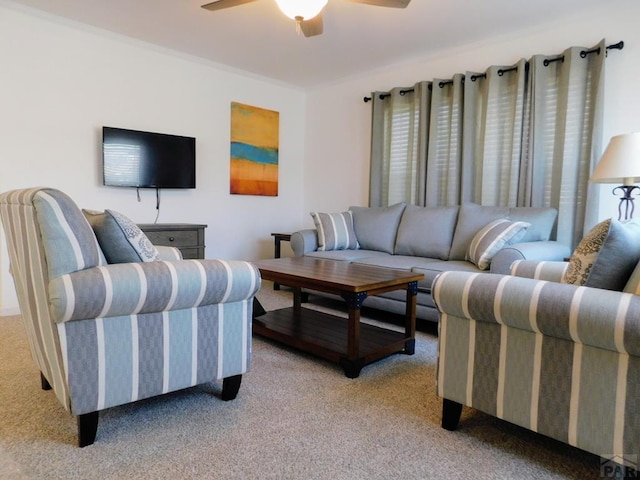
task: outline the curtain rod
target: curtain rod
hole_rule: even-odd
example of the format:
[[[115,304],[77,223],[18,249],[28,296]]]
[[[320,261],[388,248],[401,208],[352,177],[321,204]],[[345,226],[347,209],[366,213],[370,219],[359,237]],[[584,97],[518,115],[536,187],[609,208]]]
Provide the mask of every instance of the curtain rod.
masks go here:
[[[551,63],[559,61],[564,62],[564,55],[561,55],[545,59],[543,63],[545,67]],[[622,50],[624,47],[624,41],[619,42],[605,47],[605,53],[612,49]],[[588,50],[582,50],[579,57],[583,58],[592,53],[600,54],[600,47]],[[517,66],[498,70],[498,75],[501,76],[507,72],[517,70]],[[486,78],[486,73],[478,74],[471,75],[470,79],[475,82],[479,78]],[[439,87],[442,88],[448,84],[452,84],[454,80],[444,80],[439,82]],[[403,96],[407,93],[414,92],[413,88],[400,90],[399,94]],[[379,98],[382,100],[392,95],[387,92],[379,94]],[[362,100],[366,103],[372,100],[372,97],[365,96]],[[431,85],[429,85],[429,89],[431,89]],[[526,65],[528,68],[528,61]]]

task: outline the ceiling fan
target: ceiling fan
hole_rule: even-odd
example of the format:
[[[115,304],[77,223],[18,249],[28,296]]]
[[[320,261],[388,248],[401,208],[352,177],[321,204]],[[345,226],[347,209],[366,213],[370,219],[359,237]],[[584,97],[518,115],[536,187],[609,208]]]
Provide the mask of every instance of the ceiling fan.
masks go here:
[[[298,32],[303,34],[305,37],[309,37],[322,34],[323,30],[322,10],[326,4],[328,0],[275,0],[279,7],[286,16],[296,21]],[[347,0],[351,2],[383,7],[398,8],[405,8],[410,2],[410,0]],[[258,0],[217,0],[201,6],[203,8],[212,11],[233,7],[253,2]]]

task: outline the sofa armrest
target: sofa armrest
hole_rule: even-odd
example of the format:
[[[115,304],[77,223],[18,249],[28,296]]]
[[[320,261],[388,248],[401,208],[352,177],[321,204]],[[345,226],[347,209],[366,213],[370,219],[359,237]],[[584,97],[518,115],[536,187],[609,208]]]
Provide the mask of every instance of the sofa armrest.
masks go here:
[[[437,276],[432,286],[432,297],[442,319],[447,316],[475,321],[499,324],[616,352],[640,355],[640,296],[608,290],[510,276],[448,271]]]
[[[303,256],[307,253],[317,250],[318,246],[317,235],[317,231],[314,229],[307,229],[292,233],[290,241],[290,245],[295,256],[299,257]]]
[[[556,241],[537,241],[514,244],[501,249],[495,256],[491,262],[490,273],[509,274],[512,263],[518,260],[526,260],[541,261],[545,260],[552,261],[558,261],[567,258],[571,253],[570,248]]]
[[[143,313],[151,313],[192,308],[200,306],[235,302],[252,298],[260,287],[261,281],[258,269],[252,263],[240,261],[203,260],[183,260],[114,264],[95,267],[60,276],[50,281],[49,288],[50,308],[53,319],[57,322],[93,318],[122,316]]]
[[[512,264],[510,271],[510,275],[517,276],[524,278],[528,278],[551,281],[561,283],[569,263],[565,261],[532,261],[518,260]]]
[[[160,256],[160,260],[166,261],[181,260],[183,259],[181,251],[178,248],[169,246],[161,246],[155,245],[155,249],[156,248]]]

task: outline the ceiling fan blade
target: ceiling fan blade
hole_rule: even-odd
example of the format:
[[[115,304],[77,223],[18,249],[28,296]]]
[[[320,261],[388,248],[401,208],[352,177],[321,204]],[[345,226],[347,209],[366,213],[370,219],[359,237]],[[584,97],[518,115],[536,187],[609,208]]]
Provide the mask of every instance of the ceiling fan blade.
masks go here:
[[[355,3],[365,4],[375,6],[394,8],[406,8],[411,0],[348,0]]]
[[[309,37],[319,35],[323,33],[323,23],[322,12],[309,20],[300,22],[299,25],[302,32],[305,37]]]
[[[215,1],[201,6],[201,7],[208,10],[213,11],[229,8],[256,1],[257,0],[217,0]]]

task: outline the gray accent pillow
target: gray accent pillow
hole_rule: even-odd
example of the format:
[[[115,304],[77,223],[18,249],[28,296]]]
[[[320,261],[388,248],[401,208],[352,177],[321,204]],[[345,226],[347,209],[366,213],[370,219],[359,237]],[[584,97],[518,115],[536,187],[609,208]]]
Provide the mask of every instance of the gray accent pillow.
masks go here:
[[[405,209],[399,225],[395,249],[395,254],[401,255],[416,256],[446,260],[448,259],[459,207],[421,207],[409,204]]]
[[[449,256],[449,260],[465,260],[467,252],[472,240],[478,231],[491,222],[498,219],[507,218],[509,214],[509,208],[505,207],[499,207],[483,206],[473,203],[464,203],[460,209]]]
[[[547,241],[551,238],[551,234],[553,230],[557,216],[557,210],[553,208],[519,207],[510,208],[508,217],[510,220],[527,222],[531,224],[523,238],[519,240],[520,242],[541,241]]]
[[[123,263],[156,261],[161,259],[159,252],[137,225],[125,216],[115,211],[107,209],[103,212],[84,210],[82,211],[92,227],[108,263]]]
[[[359,245],[361,249],[382,251],[393,254],[394,250],[397,232],[401,217],[406,205],[404,202],[387,207],[349,207],[353,214],[354,228]]]
[[[625,222],[620,222],[613,219],[607,219],[594,227],[580,242],[572,255],[567,269],[563,278],[563,283],[578,285],[618,291],[623,291],[640,259],[640,224],[635,221]]]

